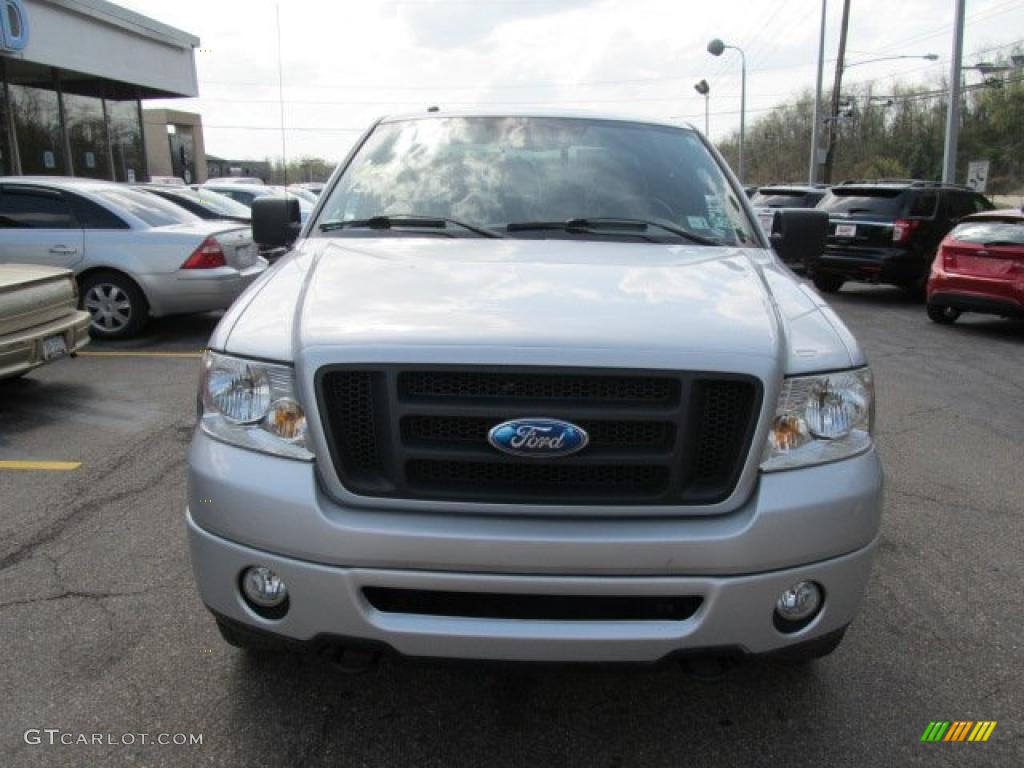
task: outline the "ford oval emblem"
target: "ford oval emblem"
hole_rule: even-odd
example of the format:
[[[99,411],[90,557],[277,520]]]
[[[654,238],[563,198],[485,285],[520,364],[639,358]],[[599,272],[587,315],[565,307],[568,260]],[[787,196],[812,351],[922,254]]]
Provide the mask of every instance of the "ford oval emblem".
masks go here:
[[[580,427],[571,423],[555,419],[545,418],[523,418],[504,422],[493,427],[488,434],[488,442],[499,451],[516,456],[532,458],[546,458],[566,456],[580,451],[587,445],[589,438],[587,432]]]

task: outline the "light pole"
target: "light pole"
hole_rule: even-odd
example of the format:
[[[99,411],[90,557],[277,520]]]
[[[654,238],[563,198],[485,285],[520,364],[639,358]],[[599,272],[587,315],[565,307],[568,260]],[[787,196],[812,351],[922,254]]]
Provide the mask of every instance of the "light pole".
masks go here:
[[[965,11],[965,0],[957,0],[954,19],[953,45],[950,76],[950,91],[947,109],[947,117],[944,149],[942,179],[943,183],[954,183],[956,178],[959,122],[960,118],[961,76]]]
[[[709,127],[709,95],[710,89],[709,85],[705,79],[703,79],[694,85],[695,90],[701,95],[704,96],[705,104],[705,137],[710,140]]]
[[[817,67],[816,89],[813,116],[811,139],[811,147],[809,167],[808,183],[813,185],[817,182],[818,158],[818,136],[821,117],[822,92],[827,6],[827,0],[822,0],[818,62]]]
[[[744,179],[744,161],[745,127],[746,81],[746,70],[745,55],[742,49],[736,46],[726,44],[720,39],[715,39],[710,41],[707,46],[708,52],[716,57],[721,55],[727,49],[732,49],[738,51],[741,57],[741,95],[740,130],[738,168],[738,173],[741,183]]]

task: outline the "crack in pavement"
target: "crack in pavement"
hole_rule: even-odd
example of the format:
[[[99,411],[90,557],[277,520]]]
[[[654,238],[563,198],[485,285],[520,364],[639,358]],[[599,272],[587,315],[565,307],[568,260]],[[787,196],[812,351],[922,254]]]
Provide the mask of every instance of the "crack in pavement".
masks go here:
[[[947,499],[941,499],[921,493],[903,490],[896,488],[890,488],[889,492],[902,496],[928,502],[942,507],[955,506],[960,509],[983,514],[994,515],[1002,517],[1011,516],[1015,513],[999,508],[986,508]]]
[[[82,599],[96,601],[99,606],[108,614],[108,618],[113,618],[112,614],[102,605],[101,601],[110,598],[137,596],[172,588],[170,584],[151,587],[141,590],[117,592],[95,592],[76,590],[66,590],[58,594],[34,598],[26,598],[0,603],[0,610],[12,607],[59,601],[67,599]],[[110,629],[114,629],[113,624]]]
[[[59,538],[70,525],[87,518],[100,509],[149,490],[172,474],[183,469],[186,463],[186,451],[182,451],[177,460],[156,462],[160,470],[125,489],[112,493],[101,491],[99,495],[87,496],[87,492],[105,488],[105,481],[121,472],[131,461],[138,461],[145,467],[153,466],[144,461],[141,449],[149,445],[159,444],[161,438],[169,434],[180,433],[181,424],[176,421],[130,445],[107,466],[92,477],[84,476],[82,482],[83,487],[69,491],[58,503],[63,507],[66,500],[67,511],[31,536],[23,543],[0,559],[0,571],[5,570],[34,554],[37,549]]]

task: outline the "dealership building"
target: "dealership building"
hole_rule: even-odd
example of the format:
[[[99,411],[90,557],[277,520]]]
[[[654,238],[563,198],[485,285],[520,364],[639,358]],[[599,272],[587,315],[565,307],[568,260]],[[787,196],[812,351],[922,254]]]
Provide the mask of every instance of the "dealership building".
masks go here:
[[[195,177],[194,161],[174,138],[145,133],[141,102],[146,99],[198,96],[194,51],[199,45],[199,38],[103,0],[0,0],[0,175],[71,175],[123,181],[145,181],[149,176],[146,142],[162,141],[167,147],[152,147],[149,155],[174,152]]]

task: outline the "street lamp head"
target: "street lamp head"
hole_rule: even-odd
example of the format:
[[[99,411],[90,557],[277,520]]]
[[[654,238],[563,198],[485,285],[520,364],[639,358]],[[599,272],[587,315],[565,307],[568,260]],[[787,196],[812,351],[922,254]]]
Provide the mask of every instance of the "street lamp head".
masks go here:
[[[930,53],[923,56],[923,58],[930,61],[935,61],[939,60],[940,56],[934,53]]]
[[[694,87],[698,94],[705,96],[708,95],[710,89],[709,85],[705,79],[703,79],[695,84]]]
[[[707,51],[714,56],[720,56],[724,51],[726,46],[721,39],[715,38],[710,41],[707,46]]]

